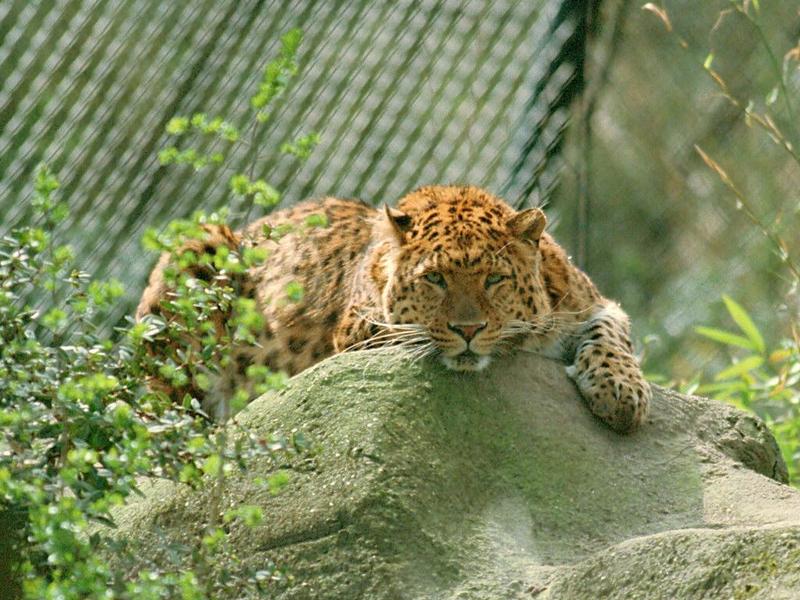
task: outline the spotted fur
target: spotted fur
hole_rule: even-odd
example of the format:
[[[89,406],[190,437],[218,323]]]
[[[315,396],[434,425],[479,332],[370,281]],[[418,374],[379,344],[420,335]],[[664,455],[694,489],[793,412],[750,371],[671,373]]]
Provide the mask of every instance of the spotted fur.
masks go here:
[[[254,296],[267,324],[255,347],[238,350],[234,368],[204,403],[221,419],[227,415],[219,399],[241,384],[243,368],[255,362],[294,374],[337,352],[388,344],[402,345],[418,356],[437,355],[451,370],[481,370],[497,357],[519,349],[561,358],[593,412],[618,432],[634,430],[646,416],[650,391],[633,354],[627,316],[616,304],[602,297],[587,276],[571,264],[563,249],[544,231],[546,218],[538,208],[518,212],[484,190],[472,187],[428,186],[406,195],[395,209],[377,209],[360,202],[330,198],[304,203],[256,222],[231,238],[227,230],[211,237],[226,245],[257,245],[270,250],[268,261],[248,272],[246,286]],[[157,309],[165,293],[161,272],[169,259],[162,258],[139,305],[138,318]],[[264,238],[263,225],[293,224],[298,230],[276,242]],[[292,303],[286,296],[287,285],[295,280],[304,286],[302,301]],[[303,227],[309,215],[324,213],[330,226],[319,228]]]

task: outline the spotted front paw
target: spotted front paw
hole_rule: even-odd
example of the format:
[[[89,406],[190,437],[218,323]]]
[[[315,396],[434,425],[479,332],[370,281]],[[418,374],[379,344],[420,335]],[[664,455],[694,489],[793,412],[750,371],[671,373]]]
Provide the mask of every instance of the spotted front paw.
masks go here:
[[[573,364],[567,367],[567,373],[575,382],[593,413],[615,430],[622,433],[634,430],[643,422],[646,417],[651,396],[650,386],[645,380],[635,357],[626,351],[615,347],[611,348],[590,341],[582,344],[577,353]]]

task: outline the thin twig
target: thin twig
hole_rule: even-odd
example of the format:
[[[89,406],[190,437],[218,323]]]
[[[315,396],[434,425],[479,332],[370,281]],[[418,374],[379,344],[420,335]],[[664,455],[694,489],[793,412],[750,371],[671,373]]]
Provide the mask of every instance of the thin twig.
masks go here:
[[[756,21],[749,12],[737,6],[738,11],[756,28],[760,39],[769,57],[772,66],[778,79],[780,88],[783,96],[790,122],[795,123],[794,109],[792,105],[790,96],[785,84],[783,75],[783,71],[774,52],[771,47],[764,31],[759,22]]]
[[[739,189],[724,169],[699,146],[695,145],[695,149],[705,164],[715,172],[723,183],[727,187],[733,192],[737,199],[737,208],[743,211],[748,218],[757,226],[762,233],[777,249],[779,256],[796,279],[800,280],[800,269],[795,263],[784,240],[778,235],[771,231],[759,218],[748,199]]]

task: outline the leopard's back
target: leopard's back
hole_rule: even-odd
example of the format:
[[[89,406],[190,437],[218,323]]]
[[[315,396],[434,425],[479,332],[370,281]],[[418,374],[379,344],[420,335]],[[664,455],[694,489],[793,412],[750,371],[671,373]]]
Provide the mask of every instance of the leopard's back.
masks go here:
[[[370,245],[372,221],[377,211],[363,202],[330,198],[318,201],[304,202],[286,210],[277,212],[248,226],[243,232],[245,239],[251,238],[254,244],[269,250],[267,259],[249,272],[249,285],[265,320],[265,328],[259,340],[260,348],[248,349],[243,355],[257,364],[268,364],[272,369],[294,374],[334,353],[333,334],[353,293],[354,275]],[[288,225],[294,230],[275,241],[264,238],[263,227],[267,223],[275,232]],[[321,223],[317,215],[325,215]],[[243,366],[250,361],[240,360]]]

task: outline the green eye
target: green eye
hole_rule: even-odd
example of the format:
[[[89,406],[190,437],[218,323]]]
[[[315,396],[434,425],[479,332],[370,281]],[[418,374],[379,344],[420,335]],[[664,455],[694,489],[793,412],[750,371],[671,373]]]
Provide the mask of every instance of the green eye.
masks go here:
[[[446,283],[442,274],[438,272],[427,272],[424,276],[427,281],[431,283],[442,287],[446,287]]]
[[[500,274],[491,274],[486,277],[485,283],[485,287],[488,288],[500,282],[505,279],[505,276]]]

